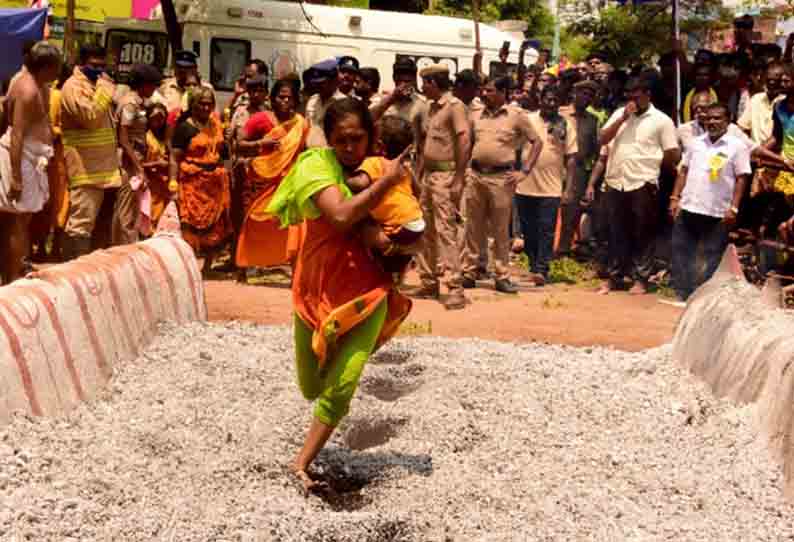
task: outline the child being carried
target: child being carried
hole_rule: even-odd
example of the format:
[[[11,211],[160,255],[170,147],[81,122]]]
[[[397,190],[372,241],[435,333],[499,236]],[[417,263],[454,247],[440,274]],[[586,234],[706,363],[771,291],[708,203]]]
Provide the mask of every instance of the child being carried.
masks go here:
[[[377,206],[370,213],[371,218],[378,223],[391,242],[389,248],[383,252],[383,265],[385,270],[391,272],[403,272],[412,259],[411,249],[420,241],[426,226],[417,195],[419,191],[410,168],[405,168],[405,174],[402,180],[388,191]],[[353,193],[358,193],[382,178],[387,160],[395,160],[413,143],[413,132],[409,123],[400,117],[390,115],[382,118],[378,126],[378,135],[376,150],[380,156],[366,158],[354,174],[346,180]]]

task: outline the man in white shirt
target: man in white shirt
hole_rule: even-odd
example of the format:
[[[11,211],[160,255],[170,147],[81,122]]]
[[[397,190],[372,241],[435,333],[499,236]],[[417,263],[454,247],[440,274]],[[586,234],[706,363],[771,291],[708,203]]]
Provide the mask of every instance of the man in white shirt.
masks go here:
[[[715,103],[711,95],[707,91],[694,95],[692,102],[692,112],[694,120],[678,126],[678,134],[682,153],[686,153],[688,147],[698,138],[707,133],[706,124],[710,106]],[[787,160],[756,142],[734,123],[729,123],[726,133],[739,139],[750,151],[751,159],[763,160],[766,164],[773,164],[783,168],[794,169],[794,162]]]
[[[602,147],[609,146],[605,180],[609,227],[609,279],[602,287],[599,293],[607,293],[619,287],[627,275],[635,281],[629,293],[646,294],[652,269],[659,210],[658,193],[658,180],[662,168],[673,170],[681,158],[674,122],[651,104],[651,81],[643,78],[634,78],[627,85],[629,102],[614,113],[601,132],[599,142]]]
[[[749,148],[741,139],[727,133],[730,113],[724,104],[712,104],[708,109],[705,124],[708,133],[695,139],[686,151],[670,204],[670,214],[675,219],[672,242],[672,276],[679,303],[685,302],[698,286],[710,278],[718,267],[722,255],[728,243],[728,230],[735,225],[743,193],[751,173]],[[703,244],[703,255],[706,264],[704,277],[698,281],[696,270],[696,256],[699,242]]]
[[[784,73],[784,65],[778,62],[772,62],[766,69],[765,92],[760,92],[752,96],[748,105],[737,123],[740,128],[746,131],[757,145],[763,145],[772,134],[773,126],[773,115],[774,105],[783,96],[782,80]]]

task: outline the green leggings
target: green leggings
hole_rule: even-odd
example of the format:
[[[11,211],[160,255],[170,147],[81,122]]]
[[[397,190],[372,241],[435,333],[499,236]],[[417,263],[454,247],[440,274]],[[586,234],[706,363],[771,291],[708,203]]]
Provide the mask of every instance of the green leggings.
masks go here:
[[[300,389],[305,398],[311,401],[317,399],[314,415],[321,423],[335,428],[348,412],[350,403],[358,385],[364,366],[375,347],[387,315],[387,303],[385,299],[370,316],[344,335],[332,358],[328,360],[324,371],[321,371],[311,345],[313,331],[296,314],[294,318],[295,324],[295,343],[297,376]]]

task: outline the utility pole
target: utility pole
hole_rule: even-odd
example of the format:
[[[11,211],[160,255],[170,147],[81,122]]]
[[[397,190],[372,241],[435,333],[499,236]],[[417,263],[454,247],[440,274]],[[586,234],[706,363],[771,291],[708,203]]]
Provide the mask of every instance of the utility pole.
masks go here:
[[[478,76],[482,74],[483,70],[482,63],[482,56],[480,32],[480,27],[479,23],[480,19],[480,4],[479,0],[473,0],[472,5],[472,12],[474,25],[475,43],[475,54],[473,62],[473,69]]]
[[[554,30],[552,52],[552,57],[555,61],[559,61],[561,52],[560,41],[560,30],[559,7],[559,0],[550,0],[549,4],[549,8],[554,18]]]
[[[168,34],[171,47],[173,53],[182,49],[183,48],[182,39],[182,28],[178,20],[173,0],[161,0],[161,7],[166,28]]]
[[[76,34],[75,11],[75,4],[76,0],[67,0],[66,5],[66,25],[64,31],[64,51],[67,62],[73,65],[76,59]]]
[[[675,85],[674,108],[674,120],[677,127],[679,123],[681,102],[681,66],[679,57],[676,55],[674,62],[675,62]],[[672,0],[672,30],[673,38],[676,42],[680,40],[680,9],[679,0]]]

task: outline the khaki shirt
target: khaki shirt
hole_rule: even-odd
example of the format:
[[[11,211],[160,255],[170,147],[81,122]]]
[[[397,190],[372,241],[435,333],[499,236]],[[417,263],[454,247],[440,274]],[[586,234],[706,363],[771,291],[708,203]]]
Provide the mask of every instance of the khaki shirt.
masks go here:
[[[422,150],[425,160],[440,162],[450,162],[455,160],[455,141],[460,137],[468,133],[470,127],[466,114],[466,109],[462,101],[454,97],[451,93],[447,91],[439,100],[431,102],[419,121],[421,129],[425,136],[424,148]]]
[[[486,107],[472,108],[471,118],[473,125],[474,137],[472,153],[472,160],[477,162],[480,167],[500,167],[512,165],[515,161],[517,149],[526,142],[537,140],[538,136],[532,126],[526,113],[522,110],[505,104],[494,112]]]
[[[143,106],[143,100],[136,91],[130,91],[120,100],[117,110],[117,115],[119,123],[127,129],[128,136],[131,146],[141,161],[146,153],[146,135],[148,127],[148,122],[146,110]],[[122,166],[129,175],[134,175],[136,172],[133,167],[133,163],[126,153],[122,152]]]
[[[409,101],[395,103],[388,107],[381,117],[390,116],[396,116],[401,118],[408,122],[413,126],[416,120],[426,111],[428,104],[422,95],[415,92]],[[386,96],[373,96],[370,106],[370,111],[379,105],[382,101],[386,99]]]
[[[527,177],[518,184],[516,192],[520,195],[538,197],[561,197],[566,171],[566,156],[575,155],[578,151],[576,127],[569,117],[564,116],[560,117],[565,126],[564,140],[559,133],[552,134],[550,123],[543,119],[538,111],[527,115],[530,124],[542,143],[543,147],[535,165]],[[523,162],[527,161],[529,149],[524,150]]]
[[[346,98],[346,95],[337,90],[335,93],[327,102],[323,103],[322,99],[319,94],[313,95],[308,101],[306,105],[306,113],[305,118],[309,121],[310,127],[307,139],[307,148],[326,147],[328,146],[324,131],[324,119],[326,111],[333,101]]]
[[[639,189],[648,183],[657,185],[664,152],[678,148],[678,139],[673,120],[652,105],[641,115],[634,115],[622,124],[616,136],[611,142],[604,183],[611,189],[622,191],[631,191]],[[624,108],[618,108],[608,122],[605,129],[620,119],[623,115]]]
[[[184,108],[188,105],[184,101],[184,97],[187,89],[179,86],[175,77],[172,77],[164,80],[159,88],[152,97],[152,101],[156,103],[162,103],[171,111]],[[201,81],[200,85],[214,91],[213,86],[209,83]]]

